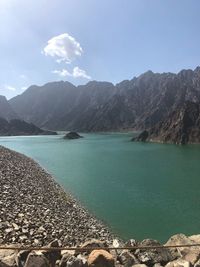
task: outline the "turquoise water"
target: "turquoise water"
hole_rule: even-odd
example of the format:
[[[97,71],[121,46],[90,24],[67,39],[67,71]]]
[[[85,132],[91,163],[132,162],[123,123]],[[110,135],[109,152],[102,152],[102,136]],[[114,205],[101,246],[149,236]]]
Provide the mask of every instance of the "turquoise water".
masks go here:
[[[114,133],[112,134],[84,134],[85,138],[77,140],[65,140],[60,136],[14,137],[0,137],[0,144],[25,154],[35,159],[51,173],[55,176],[56,180],[72,193],[94,214],[109,225],[113,231],[125,239],[134,238],[141,240],[146,237],[157,239],[163,242],[167,240],[171,235],[177,233],[193,234],[200,233],[200,145],[182,146],[160,144],[138,143],[130,142],[131,134],[122,134]]]

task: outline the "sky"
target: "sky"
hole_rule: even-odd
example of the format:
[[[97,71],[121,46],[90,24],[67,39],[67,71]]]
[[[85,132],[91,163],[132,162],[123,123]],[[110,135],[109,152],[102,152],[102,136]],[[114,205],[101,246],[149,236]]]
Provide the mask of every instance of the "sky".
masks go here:
[[[5,95],[8,99],[22,92],[32,84],[41,85],[48,82],[62,80],[71,82],[76,85],[86,83],[91,80],[109,81],[115,84],[126,79],[130,79],[148,70],[156,72],[177,72],[183,69],[194,68],[200,65],[200,0],[195,0],[0,0],[0,95]]]

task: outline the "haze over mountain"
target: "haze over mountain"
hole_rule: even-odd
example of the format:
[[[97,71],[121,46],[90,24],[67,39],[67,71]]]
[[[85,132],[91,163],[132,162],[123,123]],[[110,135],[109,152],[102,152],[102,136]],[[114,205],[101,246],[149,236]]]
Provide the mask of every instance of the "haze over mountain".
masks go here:
[[[1,96],[0,94],[0,117],[2,117],[6,119],[7,120],[16,119],[20,117],[16,114],[7,100],[5,96]]]
[[[127,129],[135,129],[139,130],[152,128],[163,120],[167,120],[174,112],[183,107],[186,102],[200,103],[200,66],[193,70],[181,70],[178,74],[168,73],[155,73],[149,71],[131,80],[126,80],[119,83],[114,86],[113,83],[92,81],[85,85],[75,86],[68,82],[55,82],[46,84],[42,86],[31,86],[22,94],[11,99],[9,102],[11,106],[20,117],[27,122],[31,122],[42,128],[57,130],[70,130],[86,132],[97,131],[107,131]]]

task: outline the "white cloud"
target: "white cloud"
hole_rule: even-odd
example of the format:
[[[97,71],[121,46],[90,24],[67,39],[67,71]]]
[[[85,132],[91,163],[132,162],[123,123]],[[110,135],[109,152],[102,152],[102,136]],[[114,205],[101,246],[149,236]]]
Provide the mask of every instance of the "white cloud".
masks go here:
[[[27,86],[23,86],[22,88],[21,86],[21,90],[23,90],[23,91],[27,89],[28,87]]]
[[[49,40],[47,45],[45,46],[43,51],[46,56],[56,57],[57,58],[57,62],[65,61],[66,63],[70,63],[79,56],[81,56],[83,52],[83,50],[79,42],[76,41],[74,37],[71,36],[67,33],[66,33],[56,36]]]
[[[12,86],[8,85],[3,86],[5,87],[5,89],[12,91],[16,91],[16,88]]]
[[[72,75],[74,75],[72,76],[76,78],[80,77],[88,79],[90,79],[92,78],[88,75],[87,75],[86,71],[81,69],[77,66],[78,67],[74,67]]]
[[[66,69],[61,69],[63,70],[56,70],[52,71],[52,73],[57,74],[62,77],[68,76],[72,76],[71,75]]]
[[[81,69],[77,66],[75,67],[74,67],[72,72],[71,74],[68,70],[64,69],[60,70],[56,70],[52,71],[52,73],[57,74],[62,77],[71,76],[69,77],[80,78],[90,79],[92,78],[88,75],[87,74],[85,70]]]

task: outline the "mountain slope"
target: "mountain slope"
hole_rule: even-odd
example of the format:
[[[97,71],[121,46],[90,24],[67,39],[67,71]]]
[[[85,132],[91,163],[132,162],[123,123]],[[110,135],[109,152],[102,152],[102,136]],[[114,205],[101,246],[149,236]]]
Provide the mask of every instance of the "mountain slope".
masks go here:
[[[8,121],[5,119],[0,117],[0,136],[9,136],[28,135],[55,135],[56,133],[57,132],[46,131],[39,128],[34,125],[18,119],[15,119]]]
[[[147,140],[152,141],[157,141],[167,143],[183,144],[190,143],[200,143],[200,103],[196,103],[188,101],[179,109],[178,109],[171,114],[166,120],[159,123],[154,127],[150,129],[148,135]]]
[[[0,95],[0,117],[5,118],[7,120],[9,120],[19,118],[19,116],[15,113],[13,109],[5,97]]]
[[[195,103],[200,103],[200,66],[193,70],[181,70],[178,74],[168,73],[155,73],[149,71],[131,80],[126,80],[116,85],[106,82],[99,82],[93,81],[81,86],[76,87],[68,82],[59,82],[49,83],[43,86],[32,86],[21,95],[14,98],[9,101],[11,106],[19,115],[23,119],[36,124],[37,126],[49,129],[79,131],[105,131],[127,129],[150,129],[162,121],[166,121],[170,115],[181,108],[188,101]]]

